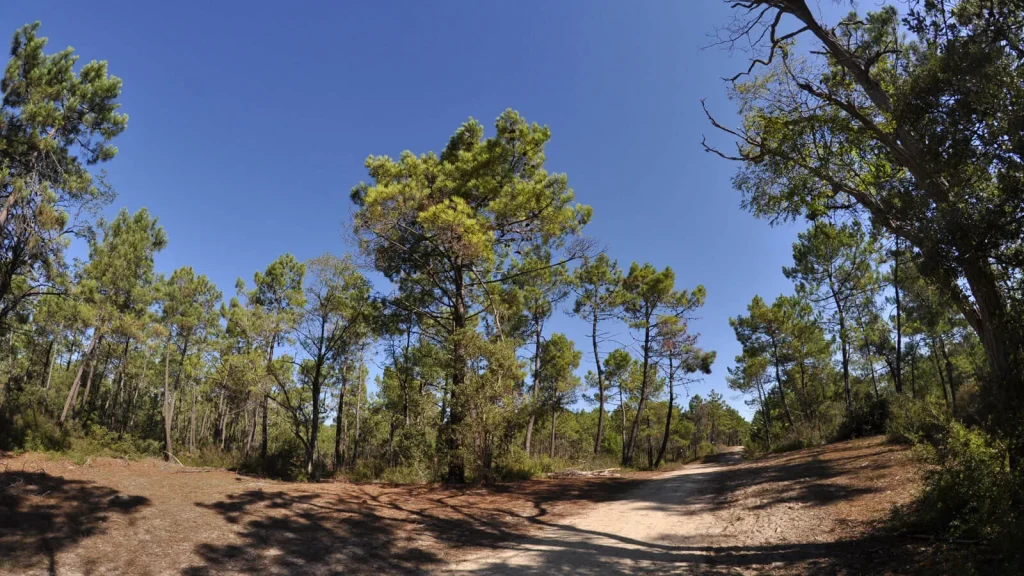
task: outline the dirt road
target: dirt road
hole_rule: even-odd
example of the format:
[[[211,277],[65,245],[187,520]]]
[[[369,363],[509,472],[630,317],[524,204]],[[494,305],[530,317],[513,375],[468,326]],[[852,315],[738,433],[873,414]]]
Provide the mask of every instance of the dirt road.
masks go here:
[[[891,506],[910,500],[918,486],[918,467],[904,449],[873,437],[744,462],[736,451],[665,475],[632,474],[625,477],[550,478],[485,487],[393,486],[339,482],[289,483],[243,476],[221,470],[189,470],[155,460],[129,461],[102,459],[77,465],[36,455],[0,456],[0,575],[59,574],[247,575],[412,574],[840,574],[913,573],[912,565],[925,574],[949,572],[897,554],[907,549],[871,536],[874,523],[886,517]]]
[[[597,504],[584,513],[556,521],[506,549],[478,555],[449,566],[445,574],[565,574],[588,575],[647,574],[843,574],[902,573],[901,561],[906,552],[867,535],[873,523],[884,516],[888,506],[909,496],[914,476],[899,474],[904,454],[890,453],[880,443],[860,443],[839,450],[795,458],[779,457],[753,463],[743,463],[740,449],[731,449],[713,459],[659,476],[614,502]]]

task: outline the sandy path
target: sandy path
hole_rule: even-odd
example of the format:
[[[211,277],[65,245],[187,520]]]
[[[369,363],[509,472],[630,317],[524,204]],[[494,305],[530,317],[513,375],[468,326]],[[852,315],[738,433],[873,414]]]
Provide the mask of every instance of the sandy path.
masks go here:
[[[711,573],[720,571],[715,566],[715,548],[737,545],[763,540],[764,527],[756,527],[747,521],[738,526],[735,511],[716,506],[715,477],[725,469],[740,464],[742,448],[734,448],[711,463],[694,464],[658,477],[635,490],[622,500],[594,506],[589,512],[554,523],[510,549],[474,557],[449,567],[448,574],[637,574]]]

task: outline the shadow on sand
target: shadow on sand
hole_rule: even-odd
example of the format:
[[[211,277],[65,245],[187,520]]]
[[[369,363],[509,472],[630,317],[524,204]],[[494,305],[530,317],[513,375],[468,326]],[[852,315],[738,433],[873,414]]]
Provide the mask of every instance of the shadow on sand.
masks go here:
[[[149,499],[139,496],[126,496],[111,488],[84,481],[71,480],[41,472],[5,471],[0,474],[0,571],[22,573],[43,568],[51,574],[59,573],[56,558],[57,554],[83,540],[103,533],[107,522],[113,517],[130,515],[149,503]]]

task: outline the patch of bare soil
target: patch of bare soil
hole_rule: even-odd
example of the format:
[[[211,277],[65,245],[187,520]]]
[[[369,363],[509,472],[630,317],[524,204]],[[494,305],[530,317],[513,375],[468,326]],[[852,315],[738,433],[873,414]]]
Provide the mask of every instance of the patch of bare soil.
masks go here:
[[[101,458],[82,466],[31,455],[0,457],[0,574],[254,574],[429,573],[460,557],[484,550],[508,547],[529,532],[533,526],[577,513],[628,491],[641,480],[626,478],[566,478],[513,483],[491,488],[454,489],[435,486],[360,485],[336,482],[311,484],[280,482],[238,475],[223,470],[188,470],[156,460],[133,462]]]
[[[581,514],[550,521],[508,551],[498,550],[460,560],[447,567],[449,572],[463,574],[556,574],[599,575],[638,574],[944,574],[943,565],[930,563],[929,547],[918,539],[881,536],[878,529],[893,506],[909,502],[920,488],[920,467],[905,448],[886,445],[881,438],[869,438],[745,462],[737,450],[654,477],[614,501],[590,508]]]

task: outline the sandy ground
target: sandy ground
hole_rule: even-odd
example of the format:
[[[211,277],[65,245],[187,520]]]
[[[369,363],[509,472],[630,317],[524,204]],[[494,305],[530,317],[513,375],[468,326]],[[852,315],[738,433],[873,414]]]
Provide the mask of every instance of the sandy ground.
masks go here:
[[[914,544],[870,536],[891,505],[907,501],[918,487],[914,467],[903,450],[883,445],[879,439],[853,442],[745,463],[738,448],[701,463],[656,477],[617,501],[593,507],[582,514],[554,522],[502,552],[489,552],[453,563],[444,570],[448,574],[539,574],[615,575],[620,574],[857,574],[930,572]]]
[[[313,484],[286,483],[237,475],[226,471],[189,471],[154,460],[135,462],[101,459],[81,467],[36,456],[0,457],[0,574],[514,574],[622,574],[647,573],[740,574],[843,574],[916,573],[943,573],[920,558],[921,547],[871,535],[892,505],[908,501],[918,488],[918,467],[903,449],[885,445],[880,439],[867,439],[746,462],[734,452],[666,474],[637,474],[626,478],[569,478],[513,483],[490,488],[360,485],[337,482]]]

